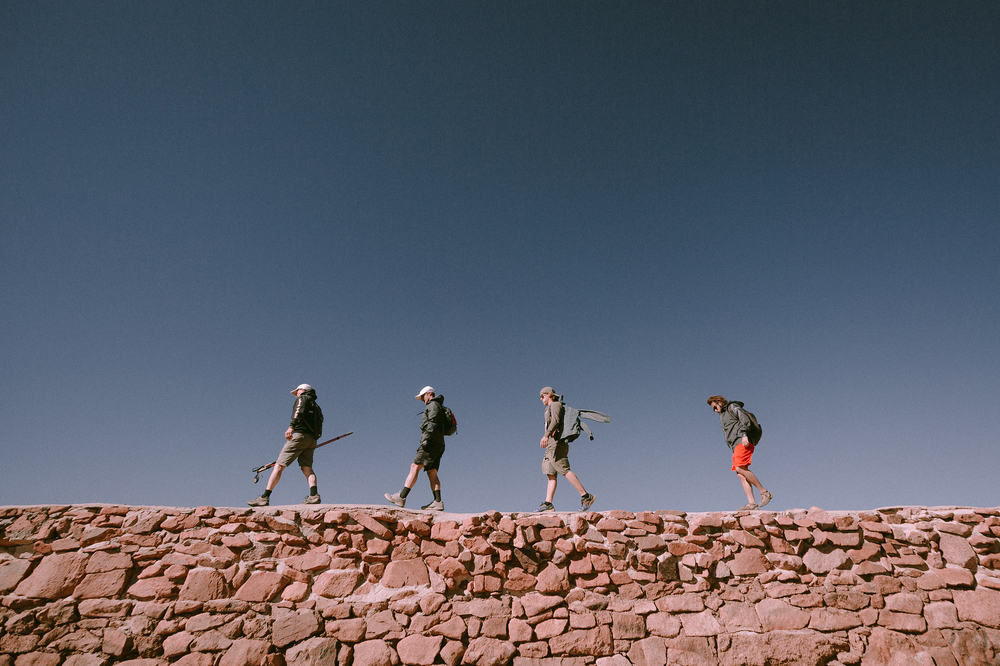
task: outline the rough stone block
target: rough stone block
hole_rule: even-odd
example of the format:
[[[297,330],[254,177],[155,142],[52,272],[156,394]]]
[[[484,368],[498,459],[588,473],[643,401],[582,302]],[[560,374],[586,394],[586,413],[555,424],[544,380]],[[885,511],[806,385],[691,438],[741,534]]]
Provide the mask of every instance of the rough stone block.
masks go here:
[[[62,598],[70,595],[76,586],[84,578],[88,556],[83,553],[62,553],[46,556],[31,573],[16,586],[15,593],[20,596],[52,600]]]

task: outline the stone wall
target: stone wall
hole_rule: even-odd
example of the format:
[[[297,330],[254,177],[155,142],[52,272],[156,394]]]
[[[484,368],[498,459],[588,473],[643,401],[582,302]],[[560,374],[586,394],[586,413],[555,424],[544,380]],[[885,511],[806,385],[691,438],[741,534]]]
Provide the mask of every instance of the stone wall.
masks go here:
[[[667,664],[1000,664],[1000,509],[901,508],[864,512],[789,511],[692,514],[678,511],[452,515],[369,507],[233,509],[202,507],[195,509],[79,505],[0,508],[0,665],[86,666],[113,663],[222,665],[337,664],[341,666],[459,666],[663,666]]]

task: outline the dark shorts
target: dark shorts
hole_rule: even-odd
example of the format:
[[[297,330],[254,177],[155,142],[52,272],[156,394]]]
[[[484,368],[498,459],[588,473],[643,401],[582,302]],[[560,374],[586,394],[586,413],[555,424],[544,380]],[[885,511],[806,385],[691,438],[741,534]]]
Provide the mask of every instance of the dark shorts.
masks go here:
[[[423,466],[425,470],[438,470],[439,468],[441,459],[445,450],[445,444],[438,445],[427,441],[419,446],[414,460],[414,464]]]
[[[286,442],[279,455],[276,464],[287,467],[297,460],[298,460],[300,467],[312,467],[314,451],[316,447],[316,439],[304,433],[294,432],[291,439]]]

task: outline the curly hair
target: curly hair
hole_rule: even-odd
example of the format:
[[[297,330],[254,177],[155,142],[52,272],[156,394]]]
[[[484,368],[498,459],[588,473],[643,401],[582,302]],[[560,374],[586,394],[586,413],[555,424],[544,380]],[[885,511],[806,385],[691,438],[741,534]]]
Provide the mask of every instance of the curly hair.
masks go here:
[[[721,402],[724,408],[728,403],[728,402],[723,396],[715,395],[707,398],[707,402],[710,406],[714,402]]]

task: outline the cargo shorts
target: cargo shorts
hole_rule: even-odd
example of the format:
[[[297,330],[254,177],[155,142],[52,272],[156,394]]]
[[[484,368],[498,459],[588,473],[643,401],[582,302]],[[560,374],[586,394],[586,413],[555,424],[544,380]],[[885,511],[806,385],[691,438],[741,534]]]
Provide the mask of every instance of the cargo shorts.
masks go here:
[[[445,450],[445,444],[435,444],[431,442],[424,442],[419,446],[414,460],[414,464],[423,466],[426,471],[439,470],[441,459]]]
[[[314,451],[316,447],[316,439],[308,434],[297,432],[293,432],[291,439],[286,441],[286,443],[279,454],[276,464],[286,467],[290,466],[294,461],[298,460],[300,467],[312,467],[313,461]]]
[[[568,458],[568,441],[561,439],[554,444],[550,442],[546,448],[546,451],[541,465],[543,473],[550,477],[558,474],[564,476],[570,472],[570,464]]]

